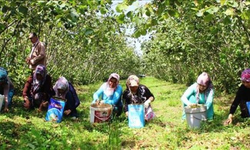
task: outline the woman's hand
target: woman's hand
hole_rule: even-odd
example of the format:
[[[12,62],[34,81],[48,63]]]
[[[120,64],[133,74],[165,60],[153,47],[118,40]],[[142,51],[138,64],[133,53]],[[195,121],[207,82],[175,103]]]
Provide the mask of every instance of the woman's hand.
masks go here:
[[[128,111],[124,114],[126,114],[126,117],[128,117]]]
[[[4,112],[9,112],[9,111],[8,107],[5,107],[4,110]]]
[[[228,125],[232,123],[233,119],[233,115],[231,114],[229,114],[228,118],[224,123],[224,125]]]
[[[149,98],[148,100],[144,102],[144,107],[147,108],[148,108],[151,102],[151,100]]]
[[[27,96],[26,98],[25,96],[24,101],[24,105],[25,109],[29,109],[30,107],[30,102]]]
[[[69,115],[71,112],[71,110],[69,109],[67,110],[65,110],[64,113],[65,115]]]

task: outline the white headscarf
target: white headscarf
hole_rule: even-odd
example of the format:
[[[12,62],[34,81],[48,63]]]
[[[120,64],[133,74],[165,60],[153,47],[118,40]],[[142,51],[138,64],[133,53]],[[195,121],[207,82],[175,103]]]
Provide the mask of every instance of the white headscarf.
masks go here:
[[[109,97],[109,96],[113,95],[113,94],[117,87],[119,83],[120,76],[116,73],[112,73],[109,77],[106,83],[104,91],[104,94]],[[109,86],[109,81],[112,79],[110,78],[115,78],[117,80],[116,83],[115,87],[113,88]]]

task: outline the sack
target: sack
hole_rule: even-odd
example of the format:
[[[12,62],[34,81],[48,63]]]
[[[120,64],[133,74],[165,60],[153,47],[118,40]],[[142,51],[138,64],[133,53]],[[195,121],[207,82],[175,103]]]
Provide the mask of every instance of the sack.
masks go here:
[[[128,107],[128,119],[129,127],[134,128],[140,128],[145,126],[145,117],[144,119],[145,115],[144,117],[145,113],[144,106],[143,104],[129,104]]]
[[[78,97],[75,89],[71,83],[69,81],[69,92],[71,92],[73,98],[75,103],[74,106],[75,104],[75,108],[79,106],[80,102],[80,101]]]
[[[47,121],[51,121],[59,123],[62,121],[63,113],[64,113],[65,101],[62,100],[62,99],[55,97],[54,97],[50,99],[50,104],[49,104],[47,113],[45,119]]]
[[[145,109],[145,119],[146,121],[150,121],[152,119],[156,117],[154,112],[153,111],[152,107],[150,105],[149,107]]]

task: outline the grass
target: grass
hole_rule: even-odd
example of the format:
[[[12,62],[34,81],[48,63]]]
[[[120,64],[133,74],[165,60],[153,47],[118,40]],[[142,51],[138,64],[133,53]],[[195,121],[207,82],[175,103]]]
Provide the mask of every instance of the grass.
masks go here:
[[[99,82],[91,85],[76,87],[82,104],[78,107],[79,116],[79,120],[74,121],[69,118],[65,117],[61,123],[44,122],[46,112],[39,113],[37,110],[25,111],[22,106],[22,101],[21,97],[14,97],[13,107],[11,108],[9,113],[0,113],[0,145],[1,149],[76,149],[90,150],[95,149],[110,149],[114,150],[119,149],[133,150],[140,149],[229,149],[250,149],[250,119],[241,119],[239,116],[239,107],[233,124],[229,126],[223,126],[222,122],[227,118],[230,106],[235,95],[228,95],[218,94],[214,101],[215,113],[215,121],[203,123],[200,129],[190,129],[187,125],[186,121],[181,121],[182,109],[180,98],[187,87],[181,84],[173,84],[150,77],[141,78],[141,84],[148,86],[151,91],[155,96],[155,101],[151,104],[157,116],[158,117],[146,124],[144,128],[137,129],[129,128],[127,119],[123,113],[119,118],[115,118],[111,123],[91,124],[89,120],[89,109],[92,99],[92,95],[99,87],[103,83]],[[120,84],[125,88],[125,82],[123,79]]]

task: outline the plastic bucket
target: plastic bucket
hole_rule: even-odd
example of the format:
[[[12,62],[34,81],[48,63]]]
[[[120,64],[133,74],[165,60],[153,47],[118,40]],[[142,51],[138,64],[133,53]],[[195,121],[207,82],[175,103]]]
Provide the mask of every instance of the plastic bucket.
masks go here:
[[[108,104],[99,104],[93,103],[95,104],[91,104],[90,109],[90,121],[91,123],[95,123],[108,122],[111,118],[112,112],[113,108],[112,110],[112,105]]]
[[[195,108],[191,108],[187,106],[185,107],[186,119],[189,126],[189,127],[194,128],[199,128],[201,123],[201,121],[206,121],[206,111],[207,109],[205,105],[199,105]]]
[[[0,109],[1,111],[4,99],[4,95],[1,95],[0,93]]]
[[[56,98],[58,97],[54,97],[50,99],[50,103],[49,104],[47,113],[45,119],[47,121],[53,121],[59,123],[62,121],[64,111],[65,103],[66,103],[64,99]]]
[[[145,112],[144,105],[142,104],[132,104],[128,105],[128,123],[129,127],[134,128],[141,128],[145,126]]]

